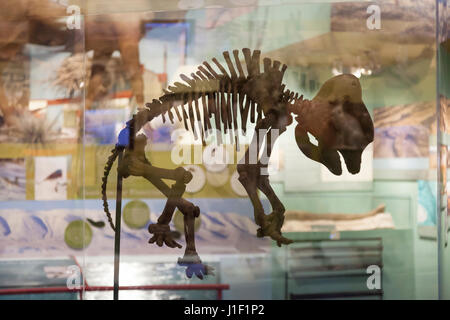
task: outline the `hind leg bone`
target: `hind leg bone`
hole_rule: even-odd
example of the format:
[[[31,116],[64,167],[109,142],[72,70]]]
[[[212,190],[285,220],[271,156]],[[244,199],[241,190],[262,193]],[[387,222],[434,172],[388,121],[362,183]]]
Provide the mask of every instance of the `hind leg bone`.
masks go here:
[[[182,198],[186,185],[192,178],[192,174],[183,168],[169,169],[159,168],[152,165],[145,156],[141,145],[141,150],[130,151],[125,154],[122,169],[124,176],[131,175],[143,177],[151,183],[167,197],[167,201],[164,209],[156,224],[149,225],[149,231],[153,236],[148,243],[155,243],[159,246],[166,245],[173,248],[175,247],[182,248],[179,244],[172,239],[172,235],[170,231],[169,224],[173,216],[174,211],[176,207],[185,215],[190,212],[199,213],[199,208],[188,201]],[[161,179],[175,180],[175,184],[170,187]]]
[[[203,279],[203,275],[214,275],[214,268],[202,263],[195,246],[195,235],[194,230],[195,218],[199,216],[200,212],[199,208],[181,197],[185,190],[185,182],[179,180],[170,188],[159,178],[149,175],[144,177],[157,187],[162,193],[166,195],[168,199],[165,207],[157,223],[149,226],[149,232],[155,235],[150,239],[150,243],[156,242],[160,247],[164,243],[170,247],[176,247],[181,248],[181,246],[173,240],[168,225],[172,218],[176,206],[184,216],[184,226],[186,245],[184,256],[178,259],[178,265],[186,267],[186,274],[190,279],[194,273],[198,278]]]
[[[194,216],[198,216],[200,212],[199,208],[190,202],[182,198],[182,196],[185,191],[186,185],[193,176],[187,171],[186,172],[189,176],[185,178],[177,180],[175,184],[174,183],[170,189],[161,179],[162,177],[158,177],[154,176],[150,173],[146,174],[144,177],[162,192],[168,198],[164,209],[156,224],[151,224],[149,227],[149,232],[155,235],[149,240],[149,244],[156,242],[157,246],[162,246],[163,242],[170,247],[177,247],[181,248],[181,246],[173,240],[171,238],[170,230],[168,225],[172,219],[174,211],[177,207],[184,216]],[[191,243],[194,239],[191,240],[186,233],[186,241],[187,245],[186,250],[186,254],[190,254],[193,246],[195,253],[195,243]]]
[[[183,257],[178,259],[178,265],[186,267],[186,274],[190,279],[194,273],[198,278],[203,279],[203,275],[214,275],[213,268],[203,263],[197,253],[195,245],[195,232],[194,228],[195,220],[200,214],[199,208],[188,201],[182,198],[186,185],[190,180],[177,180],[171,189],[158,177],[149,174],[145,177],[168,197],[166,205],[163,212],[159,218],[157,223],[149,226],[149,232],[156,234],[148,241],[151,243],[155,242],[161,247],[163,242],[170,247],[182,247],[171,238],[170,230],[168,225],[172,218],[176,206],[183,215],[184,223],[184,229],[186,244],[185,252]]]

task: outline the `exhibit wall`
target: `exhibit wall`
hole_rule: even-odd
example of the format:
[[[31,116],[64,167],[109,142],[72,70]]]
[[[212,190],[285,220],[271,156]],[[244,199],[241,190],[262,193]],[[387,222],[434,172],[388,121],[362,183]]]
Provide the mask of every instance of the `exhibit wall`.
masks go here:
[[[8,18],[3,12],[13,7],[13,1],[2,0],[0,14],[0,68],[0,290],[31,286],[33,282],[23,280],[31,265],[42,271],[37,280],[40,287],[67,286],[74,270],[78,270],[80,291],[65,298],[112,299],[115,241],[114,221],[120,205],[121,216],[121,286],[138,286],[166,284],[228,284],[224,299],[274,299],[319,298],[449,299],[449,251],[447,242],[448,222],[447,153],[449,137],[449,76],[448,3],[440,0],[358,1],[296,1],[292,0],[204,1],[95,1],[23,0]],[[262,74],[267,57],[287,66],[282,77],[283,87],[302,96],[299,101],[320,101],[329,80],[347,73],[361,89],[361,102],[373,123],[373,138],[360,153],[357,173],[351,169],[351,161],[335,150],[341,173],[336,176],[321,159],[314,161],[300,145],[296,126],[301,116],[278,137],[267,165],[271,187],[284,208],[280,232],[294,243],[280,246],[275,237],[262,237],[254,200],[249,197],[237,164],[251,144],[252,134],[233,136],[225,130],[220,133],[223,144],[214,135],[202,137],[206,116],[197,129],[201,138],[195,138],[193,114],[207,102],[189,98],[189,117],[165,114],[142,124],[139,132],[146,140],[143,155],[151,166],[171,170],[181,167],[193,177],[185,186],[183,198],[198,207],[200,215],[192,219],[197,251],[202,263],[215,268],[215,275],[199,279],[178,262],[188,244],[187,214],[177,206],[170,220],[170,238],[183,246],[182,250],[152,239],[151,225],[156,225],[168,206],[164,187],[143,175],[120,173],[116,152],[120,137],[135,115],[180,89],[215,73],[210,70],[202,74],[208,60],[218,74],[231,65],[223,52],[236,53],[234,66],[249,64],[244,48],[259,50]],[[215,291],[130,291],[121,296],[128,299],[216,299]],[[367,267],[382,266],[382,288],[366,289]],[[267,215],[277,211],[270,196],[260,188],[261,207]],[[344,276],[334,278],[325,272],[361,270],[361,281]],[[259,120],[258,109],[248,117],[247,133],[253,133]],[[310,264],[304,252],[318,249],[322,260]],[[327,254],[329,244],[350,249],[350,258],[343,252]],[[314,127],[328,121],[329,114],[314,114]],[[307,131],[309,146],[321,147],[322,141]],[[335,98],[326,97],[333,106],[346,89],[337,85]],[[88,291],[89,286],[111,286],[108,292]],[[164,177],[160,181],[175,189],[173,179]],[[361,122],[348,122],[363,131]],[[233,116],[243,118],[241,108]]]

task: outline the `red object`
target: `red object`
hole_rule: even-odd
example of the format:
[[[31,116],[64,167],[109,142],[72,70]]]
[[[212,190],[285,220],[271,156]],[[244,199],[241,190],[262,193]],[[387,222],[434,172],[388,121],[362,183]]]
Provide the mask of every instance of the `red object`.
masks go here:
[[[85,279],[84,282],[85,288],[74,289],[70,289],[66,287],[49,287],[27,288],[22,288],[0,289],[0,295],[30,294],[56,293],[79,292],[81,301],[83,298],[83,292],[88,291],[113,291],[113,286],[90,286]],[[230,286],[227,284],[164,284],[160,285],[127,286],[119,286],[119,290],[217,290],[217,299],[222,301],[222,290],[229,290]],[[82,276],[83,275],[83,271],[75,256],[71,256],[71,257],[79,268]]]
[[[118,290],[216,290],[218,294],[217,296],[218,300],[222,300],[222,290],[229,290],[229,284],[162,284],[160,285],[127,286],[120,286]],[[49,293],[77,292],[90,291],[113,291],[113,286],[85,286],[85,288],[74,289],[70,289],[66,287],[51,287],[29,288],[0,289],[0,295],[30,294]]]

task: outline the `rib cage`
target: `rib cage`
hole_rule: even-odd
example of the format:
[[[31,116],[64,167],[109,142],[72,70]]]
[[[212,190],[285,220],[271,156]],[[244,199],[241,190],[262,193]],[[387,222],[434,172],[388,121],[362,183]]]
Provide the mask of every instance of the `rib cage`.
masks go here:
[[[185,83],[176,82],[166,90],[164,95],[146,104],[146,108],[140,111],[133,117],[135,133],[147,122],[158,116],[162,116],[164,123],[167,116],[173,124],[176,115],[179,121],[183,122],[185,129],[192,132],[195,139],[201,138],[204,145],[209,130],[214,129],[211,122],[213,117],[216,130],[220,132],[217,137],[217,142],[222,144],[222,133],[229,134],[231,143],[239,144],[238,137],[233,134],[240,129],[246,134],[248,118],[252,124],[264,117],[270,109],[279,109],[284,107],[299,96],[288,90],[284,91],[282,79],[287,66],[267,58],[263,59],[264,71],[260,73],[260,50],[254,50],[252,55],[250,49],[242,49],[246,67],[246,75],[241,64],[238,50],[233,50],[234,65],[228,51],[222,53],[228,68],[228,72],[215,57],[212,61],[220,71],[215,70],[206,60],[200,65],[195,73],[191,73],[190,77],[182,74],[180,76]],[[199,124],[198,131],[195,123]]]

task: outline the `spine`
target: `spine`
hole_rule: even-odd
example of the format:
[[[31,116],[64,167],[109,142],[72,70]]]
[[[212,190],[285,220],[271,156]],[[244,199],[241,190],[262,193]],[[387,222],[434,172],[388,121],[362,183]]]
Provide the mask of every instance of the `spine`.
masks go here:
[[[179,76],[185,83],[175,82],[173,86],[169,86],[168,90],[164,90],[164,95],[146,104],[146,108],[139,111],[127,125],[127,129],[133,125],[134,131],[128,130],[124,136],[132,140],[136,132],[140,130],[144,124],[161,115],[164,123],[168,117],[173,124],[176,115],[178,121],[183,122],[185,129],[192,132],[196,141],[200,136],[204,145],[209,130],[213,127],[210,119],[214,116],[214,126],[218,134],[216,138],[218,143],[222,144],[222,134],[229,134],[231,143],[239,144],[238,135],[234,136],[234,132],[241,130],[246,133],[248,118],[252,124],[262,119],[269,110],[281,108],[280,102],[295,103],[299,95],[289,91],[283,91],[282,79],[287,66],[267,58],[262,59],[264,69],[262,73],[260,69],[261,51],[242,48],[247,71],[246,75],[240,61],[238,50],[233,50],[234,64],[228,51],[222,53],[229,71],[214,57],[212,61],[220,71],[216,71],[206,60],[200,65],[195,73],[191,73],[190,77],[183,74]]]

